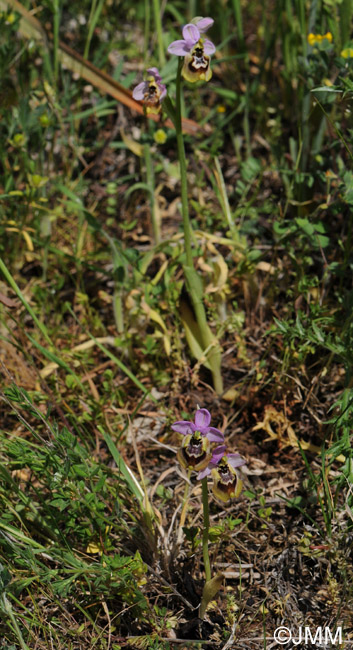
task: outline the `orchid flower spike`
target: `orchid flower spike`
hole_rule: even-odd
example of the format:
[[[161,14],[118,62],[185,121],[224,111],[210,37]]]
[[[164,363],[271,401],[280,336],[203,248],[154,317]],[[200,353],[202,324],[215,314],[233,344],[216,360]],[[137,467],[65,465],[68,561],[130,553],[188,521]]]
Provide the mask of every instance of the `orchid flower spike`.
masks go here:
[[[224,438],[224,434],[218,429],[209,426],[211,419],[211,415],[207,409],[200,409],[196,411],[194,421],[177,421],[170,427],[175,431],[185,436],[182,446],[178,452],[177,457],[181,465],[185,468],[189,468],[198,471],[202,470],[207,467],[212,457],[210,446],[210,442],[223,442]]]
[[[197,17],[190,23],[184,26],[182,31],[183,39],[172,42],[168,48],[168,52],[180,56],[184,56],[184,64],[182,70],[182,74],[185,79],[190,82],[203,81],[209,81],[212,76],[212,71],[210,65],[210,57],[216,50],[215,46],[210,40],[202,38],[201,34],[205,33],[214,22],[212,18]]]
[[[208,475],[212,474],[214,481],[212,489],[215,496],[222,501],[227,502],[231,498],[239,496],[243,487],[243,483],[237,470],[241,466],[247,463],[238,453],[226,453],[226,448],[223,444],[213,450],[209,464],[203,467],[197,477],[199,481]]]
[[[133,98],[138,101],[142,101],[146,107],[146,111],[149,115],[151,113],[158,114],[161,110],[162,106],[162,102],[167,93],[166,86],[161,81],[161,77],[157,68],[154,67],[147,70],[147,79],[136,86],[132,93]]]

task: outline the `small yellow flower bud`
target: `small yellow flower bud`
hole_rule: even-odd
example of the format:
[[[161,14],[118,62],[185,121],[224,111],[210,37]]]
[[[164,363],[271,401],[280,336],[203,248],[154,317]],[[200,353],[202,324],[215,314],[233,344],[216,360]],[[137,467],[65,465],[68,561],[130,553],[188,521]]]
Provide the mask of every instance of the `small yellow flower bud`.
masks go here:
[[[35,189],[42,187],[48,182],[49,178],[50,177],[43,177],[38,174],[28,174],[28,182],[30,186],[31,187]]]
[[[43,113],[40,117],[39,119],[40,125],[44,127],[48,127],[50,124],[50,119],[47,113]]]
[[[25,135],[21,133],[18,133],[14,135],[12,140],[11,143],[16,147],[21,147],[25,145],[26,139]]]
[[[162,129],[158,129],[154,134],[154,139],[157,144],[163,144],[166,142],[167,138],[167,136],[164,130]]]

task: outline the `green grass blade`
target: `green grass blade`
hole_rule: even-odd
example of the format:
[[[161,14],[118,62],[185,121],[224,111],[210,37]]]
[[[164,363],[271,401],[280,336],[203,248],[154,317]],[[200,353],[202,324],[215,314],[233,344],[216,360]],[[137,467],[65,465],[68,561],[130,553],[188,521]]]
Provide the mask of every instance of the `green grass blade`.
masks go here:
[[[27,336],[31,342],[37,349],[41,351],[44,356],[52,362],[56,363],[56,364],[64,369],[68,373],[74,377],[77,383],[81,389],[85,390],[84,386],[77,374],[72,370],[68,364],[67,364],[53,353],[45,348],[36,341],[28,333]]]
[[[140,381],[129,369],[129,368],[114,355],[89,332],[87,333],[90,337],[104,353],[107,356],[134,382],[136,386],[146,394],[149,394],[148,390]],[[154,403],[158,403],[158,400],[151,395],[150,395],[151,401],[152,399]]]
[[[125,479],[131,491],[137,498],[141,506],[143,505],[144,496],[144,492],[134,474],[126,464],[110,435],[107,433],[99,426],[98,428],[102,434],[112,456],[120,472]]]
[[[0,269],[11,287],[15,292],[17,296],[20,300],[30,315],[40,331],[43,335],[47,342],[52,346],[52,342],[49,336],[46,328],[44,324],[39,321],[37,317],[32,308],[26,300],[17,284],[1,258],[0,259]]]

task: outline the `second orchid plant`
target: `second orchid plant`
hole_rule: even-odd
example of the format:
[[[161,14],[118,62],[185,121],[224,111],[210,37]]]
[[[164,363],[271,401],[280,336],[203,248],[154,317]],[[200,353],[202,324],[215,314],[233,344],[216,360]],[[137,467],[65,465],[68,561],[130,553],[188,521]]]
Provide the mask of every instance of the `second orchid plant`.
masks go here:
[[[176,421],[171,428],[184,436],[182,445],[178,452],[177,457],[181,465],[188,470],[189,476],[193,470],[198,472],[197,480],[201,480],[202,486],[203,521],[203,537],[202,542],[205,573],[206,580],[203,591],[199,615],[202,620],[208,604],[218,591],[223,580],[223,574],[217,574],[212,577],[208,546],[209,542],[209,499],[207,478],[210,474],[213,478],[213,493],[222,503],[240,495],[243,486],[239,468],[247,462],[237,453],[228,453],[224,441],[224,434],[217,428],[210,426],[211,415],[207,409],[202,408],[196,411],[194,421]],[[219,443],[213,448],[212,443]]]
[[[143,102],[147,114],[159,114],[163,106],[175,126],[181,179],[181,196],[185,253],[185,262],[183,266],[186,286],[192,305],[197,325],[202,350],[211,370],[215,389],[218,394],[223,393],[223,385],[221,371],[221,357],[219,345],[208,325],[203,299],[203,290],[202,281],[194,267],[192,249],[192,229],[189,214],[187,169],[183,133],[182,129],[181,106],[182,89],[181,82],[182,77],[192,83],[199,81],[208,81],[212,78],[211,61],[211,56],[216,50],[215,45],[208,39],[204,37],[204,33],[213,25],[213,19],[208,17],[197,17],[190,23],[184,26],[182,32],[183,38],[172,42],[168,48],[168,52],[179,57],[176,82],[176,95],[174,104],[167,94],[166,86],[162,82],[158,69],[154,67],[148,68],[146,80],[137,85],[132,92],[135,100]]]

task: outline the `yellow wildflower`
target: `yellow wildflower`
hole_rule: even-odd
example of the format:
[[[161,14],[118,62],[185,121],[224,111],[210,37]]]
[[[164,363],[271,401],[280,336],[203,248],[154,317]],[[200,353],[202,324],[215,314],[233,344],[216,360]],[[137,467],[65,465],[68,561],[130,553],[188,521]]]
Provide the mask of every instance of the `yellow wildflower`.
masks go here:
[[[320,43],[324,40],[326,39],[329,43],[332,43],[333,39],[332,33],[328,31],[325,35],[309,33],[307,39],[309,45],[313,46],[318,43]]]
[[[344,59],[353,58],[353,48],[345,48],[345,49],[341,51],[341,57],[346,58]]]

